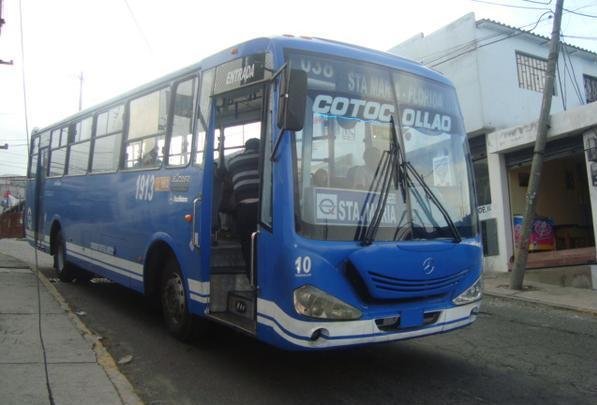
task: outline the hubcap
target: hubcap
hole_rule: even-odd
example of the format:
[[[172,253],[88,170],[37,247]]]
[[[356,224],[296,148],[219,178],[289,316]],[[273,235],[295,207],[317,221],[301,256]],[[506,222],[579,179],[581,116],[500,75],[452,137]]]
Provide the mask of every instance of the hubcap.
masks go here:
[[[173,274],[167,281],[164,288],[163,303],[167,316],[173,323],[177,324],[181,323],[185,314],[185,295],[182,280],[178,274]]]

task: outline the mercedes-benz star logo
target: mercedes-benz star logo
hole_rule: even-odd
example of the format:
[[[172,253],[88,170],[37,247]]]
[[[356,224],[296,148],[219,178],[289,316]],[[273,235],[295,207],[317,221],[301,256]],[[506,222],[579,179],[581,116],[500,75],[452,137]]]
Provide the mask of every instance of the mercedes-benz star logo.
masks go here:
[[[435,270],[435,266],[434,261],[432,257],[429,257],[425,259],[422,264],[423,270],[426,275],[430,275]]]

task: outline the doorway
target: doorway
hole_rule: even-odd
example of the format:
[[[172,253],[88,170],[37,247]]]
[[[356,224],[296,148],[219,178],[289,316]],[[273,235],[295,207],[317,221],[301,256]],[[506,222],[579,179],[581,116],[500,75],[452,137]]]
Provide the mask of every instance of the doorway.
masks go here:
[[[235,326],[246,332],[254,334],[256,323],[256,290],[257,262],[255,244],[259,207],[259,195],[261,188],[261,167],[263,123],[265,101],[263,84],[241,89],[215,96],[213,101],[215,110],[214,131],[214,148],[213,152],[214,170],[212,200],[210,272],[210,316],[218,320]]]

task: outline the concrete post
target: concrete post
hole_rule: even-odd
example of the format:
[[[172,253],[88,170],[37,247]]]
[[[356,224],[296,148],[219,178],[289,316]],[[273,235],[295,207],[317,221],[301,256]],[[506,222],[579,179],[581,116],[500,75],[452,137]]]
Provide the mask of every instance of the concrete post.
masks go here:
[[[508,181],[504,158],[504,154],[492,153],[488,153],[487,157],[490,186],[492,213],[491,217],[496,219],[499,255],[485,257],[486,270],[503,272],[507,271],[509,259],[513,253],[511,212],[510,211]]]

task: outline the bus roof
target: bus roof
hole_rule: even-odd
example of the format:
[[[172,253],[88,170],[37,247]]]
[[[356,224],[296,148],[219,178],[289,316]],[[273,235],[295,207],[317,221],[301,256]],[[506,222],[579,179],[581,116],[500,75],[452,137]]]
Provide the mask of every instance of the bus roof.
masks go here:
[[[100,103],[92,106],[40,129],[34,130],[36,134],[87,116],[98,110],[102,110],[120,102],[135,94],[142,93],[156,87],[201,70],[206,70],[231,60],[247,55],[269,51],[273,52],[276,66],[280,66],[283,62],[283,50],[288,49],[293,49],[325,54],[358,60],[408,72],[422,76],[452,86],[451,82],[443,75],[417,62],[385,52],[364,47],[321,38],[296,37],[290,36],[266,37],[256,38],[227,48],[196,63],[163,76]]]

